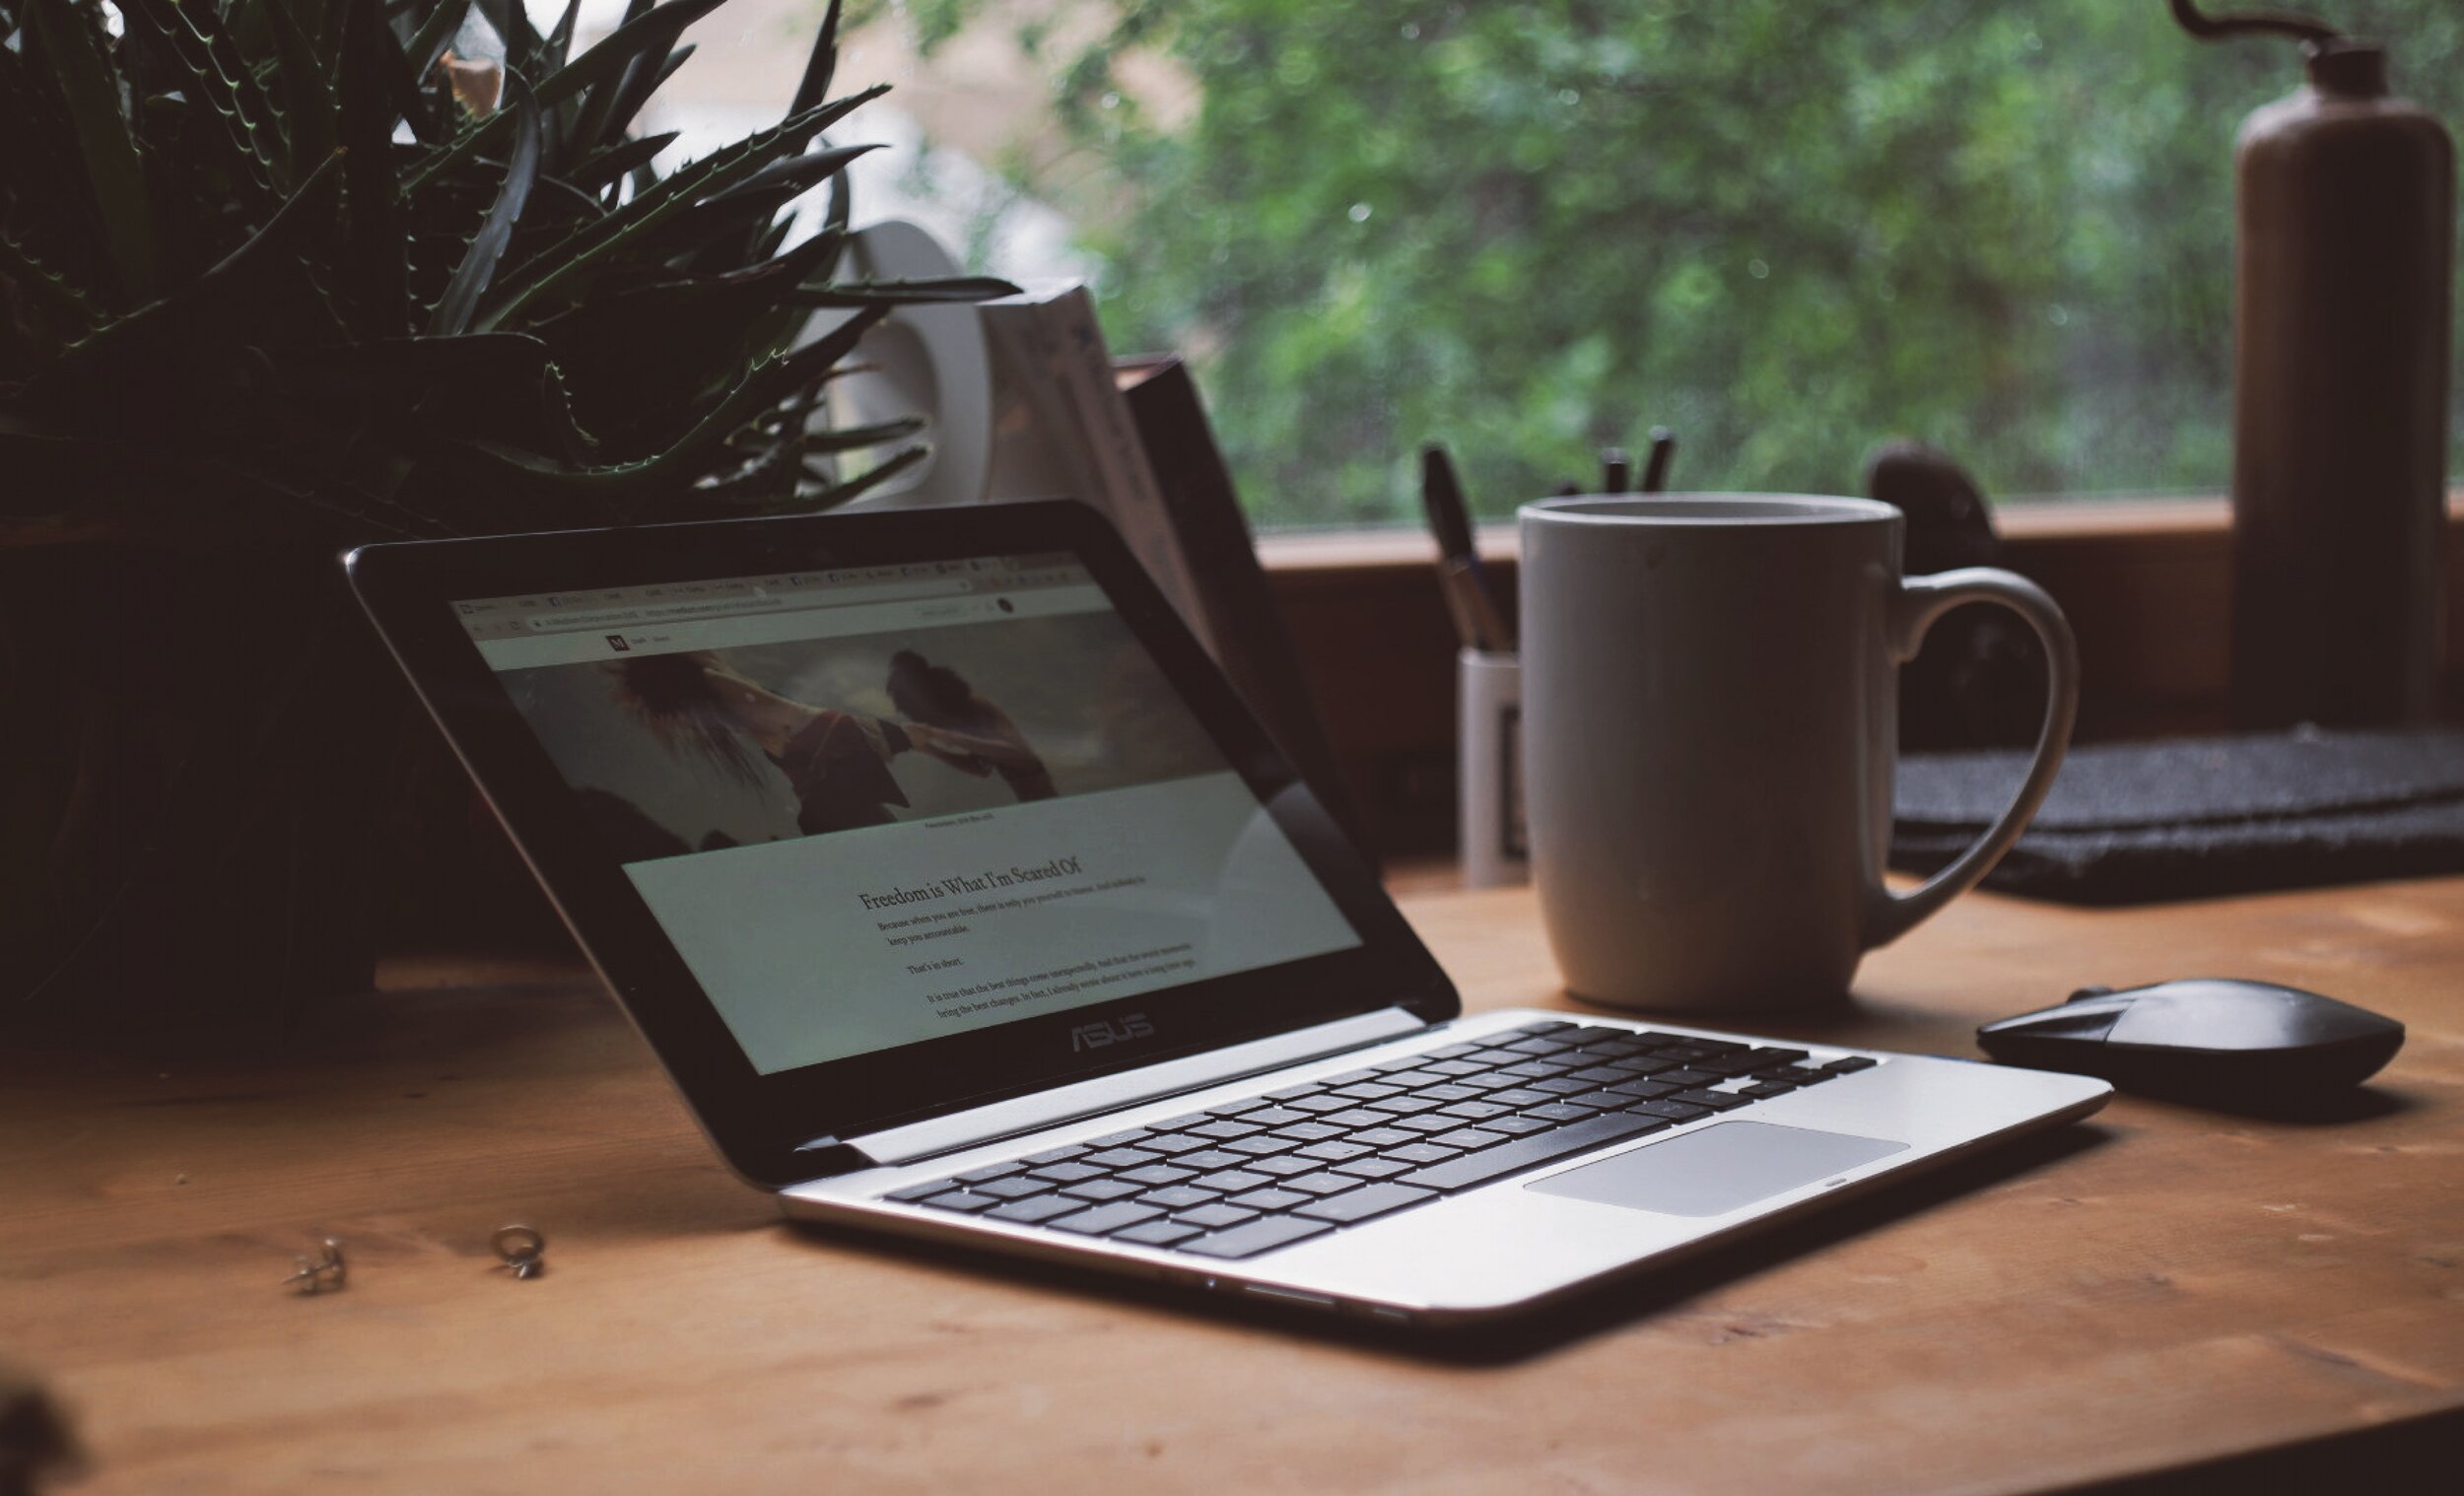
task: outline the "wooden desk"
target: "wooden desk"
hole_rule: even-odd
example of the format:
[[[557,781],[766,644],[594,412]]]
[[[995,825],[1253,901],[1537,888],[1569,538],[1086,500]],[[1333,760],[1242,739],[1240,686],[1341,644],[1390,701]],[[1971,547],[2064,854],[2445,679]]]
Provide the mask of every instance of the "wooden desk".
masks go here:
[[[1965,1055],[1975,1022],[2053,999],[2075,985],[2227,972],[2308,985],[2393,1013],[2412,1027],[2408,1049],[2344,1120],[2271,1124],[2125,1099],[2071,1134],[1667,1281],[1597,1299],[1533,1341],[1449,1358],[795,1232],[719,1168],[632,1033],[573,969],[497,970],[488,987],[443,986],[452,969],[404,967],[388,992],[337,1005],[282,1063],[203,1068],[14,1054],[0,1064],[0,1353],[40,1370],[74,1411],[96,1460],[84,1492],[922,1490],[1929,1492],[2034,1489],[2171,1467],[2381,1424],[2339,1488],[2388,1490],[2396,1473],[2464,1485],[2464,879],[2126,912],[2080,912],[1973,896],[1867,966],[1856,1006],[1767,1031]],[[1408,908],[1475,1006],[1559,1001],[1524,894],[1416,894]],[[296,1254],[330,1232],[349,1245],[348,1289],[308,1299],[277,1287]],[[490,1231],[516,1219],[549,1233],[551,1272],[521,1284],[492,1266]]]

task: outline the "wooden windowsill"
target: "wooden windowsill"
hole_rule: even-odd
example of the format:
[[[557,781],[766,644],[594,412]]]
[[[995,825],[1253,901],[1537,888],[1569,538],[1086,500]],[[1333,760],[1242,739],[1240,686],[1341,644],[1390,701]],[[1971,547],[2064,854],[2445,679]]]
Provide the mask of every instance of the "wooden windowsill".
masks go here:
[[[2022,549],[2032,542],[2224,536],[2230,532],[2229,505],[2223,496],[2128,496],[2015,502],[1994,508],[1995,527],[2004,540]],[[1268,533],[1258,538],[1258,551],[1266,569],[1306,586],[1309,574],[1352,572],[1391,567],[1428,567],[1434,558],[1434,545],[1425,528],[1401,522],[1391,526]],[[1510,561],[1519,550],[1512,520],[1493,520],[1479,525],[1476,538],[1483,557]],[[2448,495],[2449,524],[2464,524],[2464,487]]]

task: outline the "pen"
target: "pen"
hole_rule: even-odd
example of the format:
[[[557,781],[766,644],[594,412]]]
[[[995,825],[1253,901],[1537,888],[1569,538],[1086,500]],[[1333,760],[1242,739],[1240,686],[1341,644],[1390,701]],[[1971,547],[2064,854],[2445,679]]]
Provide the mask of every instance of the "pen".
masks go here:
[[[1458,558],[1445,561],[1440,568],[1441,585],[1450,592],[1450,607],[1457,612],[1459,632],[1463,630],[1466,644],[1484,652],[1514,652],[1516,646],[1514,631],[1479,578],[1465,560]],[[1461,622],[1468,618],[1472,628],[1464,632]]]
[[[1467,647],[1488,653],[1476,612],[1470,600],[1468,577],[1458,562],[1441,561],[1438,570],[1441,595],[1461,643]]]
[[[1676,445],[1676,437],[1667,427],[1654,427],[1650,434],[1651,442],[1640,492],[1648,494],[1658,493],[1664,490],[1668,470]]]
[[[1602,493],[1615,495],[1629,492],[1631,465],[1627,454],[1622,448],[1611,446],[1603,449],[1601,456],[1603,476]]]
[[[1450,590],[1450,608],[1456,608],[1465,644],[1481,650],[1510,650],[1515,647],[1511,629],[1505,622],[1478,558],[1463,491],[1443,445],[1431,442],[1422,449],[1423,503],[1441,554],[1441,584]],[[1463,629],[1467,618],[1472,627]]]

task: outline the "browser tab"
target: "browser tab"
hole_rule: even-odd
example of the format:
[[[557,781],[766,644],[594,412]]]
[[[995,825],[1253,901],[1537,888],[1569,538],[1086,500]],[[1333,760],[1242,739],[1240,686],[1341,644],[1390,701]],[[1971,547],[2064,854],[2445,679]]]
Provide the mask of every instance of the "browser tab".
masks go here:
[[[933,628],[1022,616],[1053,616],[1109,606],[1100,588],[1073,557],[974,557],[767,577],[717,578],[646,585],[461,601],[454,605],[466,632],[499,670],[605,657],[612,652],[635,654],[738,647],[791,638],[824,638],[910,627]],[[1050,564],[1030,571],[1018,565],[1031,558]]]

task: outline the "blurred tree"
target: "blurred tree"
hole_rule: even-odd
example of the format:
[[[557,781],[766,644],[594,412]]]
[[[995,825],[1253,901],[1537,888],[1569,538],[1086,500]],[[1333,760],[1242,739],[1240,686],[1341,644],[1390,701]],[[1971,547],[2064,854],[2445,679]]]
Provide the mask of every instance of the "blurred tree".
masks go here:
[[[1122,0],[1093,25],[1057,0],[1019,30],[1054,74],[1058,113],[1081,155],[1026,186],[1070,205],[1108,268],[1101,289],[1114,346],[1192,351],[1248,503],[1266,522],[1346,522],[1412,513],[1418,442],[1448,441],[1486,513],[1596,472],[1593,453],[1664,423],[1678,432],[1677,486],[1845,491],[1879,438],[1914,435],[1959,455],[1995,494],[2224,488],[2229,469],[2231,144],[2242,114],[2298,84],[2298,53],[2288,43],[2194,44],[2156,0],[2053,8],[1946,0],[1589,0],[1328,5],[1319,0]],[[2464,120],[2464,9],[2451,0],[2320,0],[2312,8],[2349,32],[2389,40],[2397,88],[2451,121]],[[1138,48],[1171,58],[1199,91],[1196,113],[1170,129],[1117,78]],[[986,9],[985,0],[913,0],[909,13],[926,46]]]

